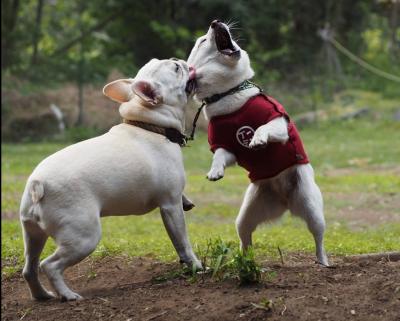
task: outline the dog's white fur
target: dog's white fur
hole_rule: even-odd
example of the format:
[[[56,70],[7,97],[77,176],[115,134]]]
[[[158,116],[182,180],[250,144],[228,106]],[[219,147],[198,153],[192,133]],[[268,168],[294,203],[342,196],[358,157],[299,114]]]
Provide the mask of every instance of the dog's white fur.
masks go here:
[[[315,182],[313,170],[310,164],[292,166],[273,178],[261,180],[251,183],[248,187],[236,221],[236,225],[242,248],[245,249],[252,244],[251,234],[261,222],[268,221],[278,218],[288,209],[294,214],[304,219],[314,237],[318,262],[326,266],[329,265],[323,243],[323,238],[325,227],[325,221],[323,211],[323,200],[319,188]],[[222,93],[253,77],[254,73],[250,65],[249,55],[232,40],[235,48],[240,49],[240,55],[228,56],[218,51],[215,41],[214,28],[210,27],[206,35],[200,37],[193,48],[188,59],[188,64],[196,69],[197,90],[196,97],[200,100],[218,93]],[[282,117],[273,120],[257,129],[250,143],[251,148],[258,147],[273,142],[287,143],[288,137],[288,128],[286,119]],[[207,119],[217,116],[229,114],[241,108],[249,98],[255,95],[260,91],[256,88],[251,88],[227,96],[205,107],[205,115]],[[207,175],[208,180],[214,181],[223,178],[225,167],[230,166],[236,163],[235,155],[224,149],[220,148],[215,151],[211,168]],[[229,30],[228,26],[224,26]]]
[[[81,299],[80,295],[70,290],[64,282],[63,273],[66,268],[79,262],[93,251],[101,238],[101,228],[100,217],[112,215],[142,215],[160,206],[163,221],[173,244],[181,260],[188,264],[201,268],[201,264],[194,254],[187,236],[182,205],[187,200],[183,195],[185,176],[181,151],[178,145],[167,140],[164,136],[124,123],[113,127],[108,133],[70,146],[50,156],[41,162],[29,177],[21,202],[20,216],[24,237],[26,262],[22,273],[28,284],[33,298],[40,300],[52,298],[53,294],[42,286],[38,278],[39,257],[48,237],[52,237],[58,246],[56,252],[41,262],[40,266],[48,278],[53,288],[62,300],[72,300]],[[185,87],[189,77],[188,65],[184,61],[161,60],[153,59],[140,70],[136,78],[119,80],[105,86],[104,93],[112,99],[121,103],[120,110],[122,117],[133,120],[145,121],[152,124],[184,130],[184,108],[187,103]]]

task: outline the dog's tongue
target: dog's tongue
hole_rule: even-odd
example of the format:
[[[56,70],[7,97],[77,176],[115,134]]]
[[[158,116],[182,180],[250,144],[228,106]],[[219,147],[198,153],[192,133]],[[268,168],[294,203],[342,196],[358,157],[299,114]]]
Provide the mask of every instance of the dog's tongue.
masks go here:
[[[190,94],[195,90],[196,86],[196,71],[194,67],[192,66],[190,66],[189,69],[189,79],[186,86],[186,91],[189,95]]]
[[[192,66],[190,66],[189,69],[189,81],[194,80],[195,80],[196,76],[196,71],[194,67]]]

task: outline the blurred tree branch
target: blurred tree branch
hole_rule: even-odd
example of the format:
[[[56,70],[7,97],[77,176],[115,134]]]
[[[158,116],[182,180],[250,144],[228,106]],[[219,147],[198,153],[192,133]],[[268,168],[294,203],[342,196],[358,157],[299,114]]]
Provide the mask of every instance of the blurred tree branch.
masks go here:
[[[108,16],[92,27],[90,29],[82,31],[79,36],[75,38],[63,45],[58,49],[55,50],[53,54],[51,54],[51,58],[59,55],[67,51],[72,47],[94,32],[99,31],[106,27],[108,23],[109,23],[114,19],[122,15],[124,10],[120,10]]]

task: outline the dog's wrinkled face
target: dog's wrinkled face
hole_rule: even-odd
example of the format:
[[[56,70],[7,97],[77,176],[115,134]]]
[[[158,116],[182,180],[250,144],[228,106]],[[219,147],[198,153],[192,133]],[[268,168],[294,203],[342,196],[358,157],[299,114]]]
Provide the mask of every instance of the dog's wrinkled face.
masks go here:
[[[190,81],[189,67],[185,61],[173,58],[164,60],[153,59],[141,68],[134,79],[122,79],[111,82],[104,87],[103,92],[109,98],[120,103],[128,102],[136,96],[140,98],[144,105],[150,106],[157,106],[163,104],[174,106],[182,106],[186,105],[190,88]]]
[[[192,50],[188,59],[188,64],[195,69],[196,89],[196,94],[197,98],[202,99],[218,93],[222,93],[236,86],[245,80],[253,77],[254,73],[250,65],[250,61],[246,51],[240,48],[237,43],[233,40],[228,26],[220,21],[216,20],[211,23],[208,33],[198,38]]]

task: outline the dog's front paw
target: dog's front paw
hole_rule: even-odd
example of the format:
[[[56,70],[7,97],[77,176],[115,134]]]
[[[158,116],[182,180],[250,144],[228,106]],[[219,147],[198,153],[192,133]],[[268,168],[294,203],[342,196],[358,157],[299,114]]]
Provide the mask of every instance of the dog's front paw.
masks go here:
[[[250,148],[255,149],[262,147],[264,147],[268,142],[268,132],[265,128],[261,127],[259,127],[255,132],[253,137],[249,145]]]
[[[209,171],[207,175],[207,179],[211,181],[216,181],[222,178],[223,178],[224,174],[224,168],[222,167],[212,167],[210,171]]]

